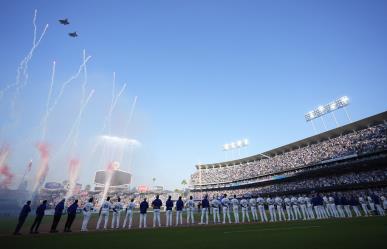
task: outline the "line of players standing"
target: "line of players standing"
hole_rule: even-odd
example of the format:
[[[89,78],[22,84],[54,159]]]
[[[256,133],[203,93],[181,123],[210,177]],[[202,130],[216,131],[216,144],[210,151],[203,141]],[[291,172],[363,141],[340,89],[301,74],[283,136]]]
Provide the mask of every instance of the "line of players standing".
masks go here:
[[[239,210],[241,208],[242,222],[250,222],[250,212],[252,216],[252,221],[270,222],[283,221],[319,219],[353,217],[352,209],[356,217],[362,216],[359,207],[361,207],[364,216],[372,215],[372,213],[384,216],[387,208],[387,199],[383,196],[377,196],[374,192],[369,195],[365,197],[361,196],[357,197],[353,195],[339,195],[323,196],[319,194],[315,194],[312,196],[301,195],[282,198],[278,196],[274,198],[269,197],[247,198],[244,197],[239,201],[234,194],[234,198],[230,199],[224,193],[223,198],[215,197],[210,201],[206,195],[199,203],[201,210],[201,215],[200,224],[209,224],[209,212],[213,217],[213,224],[220,223],[220,213],[222,213],[223,223],[231,223],[230,211],[232,210],[234,218],[234,223],[240,223]],[[184,203],[180,196],[174,205],[170,195],[165,204],[166,226],[168,227],[173,225],[172,216],[174,206],[176,213],[175,226],[183,225],[183,212],[185,207],[186,215],[186,224],[195,224],[194,215],[196,208],[196,204],[192,196]],[[104,222],[103,229],[107,229],[110,211],[113,215],[111,223],[111,229],[120,228],[120,218],[124,208],[124,203],[118,198],[116,202],[112,203],[109,196],[100,207],[96,230],[100,229],[101,223]],[[83,216],[81,231],[88,231],[87,226],[94,209],[93,198],[90,198],[88,202],[84,205],[82,210]],[[38,233],[38,229],[44,215],[44,212],[47,206],[47,201],[43,201],[36,209],[36,216],[33,224],[30,229],[30,233]],[[153,211],[153,227],[161,227],[160,216],[160,210],[162,206],[162,202],[157,195],[151,204]],[[67,208],[68,217],[65,224],[64,232],[71,232],[71,226],[75,218],[78,207],[78,199],[74,203]],[[56,205],[52,224],[50,232],[54,233],[58,232],[56,228],[63,213],[65,200],[64,199]],[[132,228],[133,213],[136,206],[133,198],[126,206],[126,213],[122,228]],[[140,214],[139,228],[146,228],[147,224],[147,213],[149,206],[146,198],[139,204]],[[13,234],[18,235],[21,228],[28,214],[31,210],[29,201],[23,208],[19,216],[19,221]],[[270,220],[268,218],[266,212],[266,206],[269,212]]]

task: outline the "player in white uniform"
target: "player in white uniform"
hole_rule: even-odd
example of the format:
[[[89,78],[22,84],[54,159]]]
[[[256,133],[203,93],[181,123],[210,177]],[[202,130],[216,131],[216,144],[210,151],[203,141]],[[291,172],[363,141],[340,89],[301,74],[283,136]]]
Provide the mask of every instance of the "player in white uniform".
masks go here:
[[[236,200],[236,195],[234,195],[234,197],[231,201],[233,209],[234,219],[234,221],[236,224],[239,223],[239,202],[237,198]]]
[[[323,201],[323,207],[325,211],[325,212],[322,212],[320,208],[319,209],[320,213],[319,211],[321,217],[319,218],[323,218],[324,214],[324,213],[328,216],[326,217],[332,217],[334,216],[332,212],[331,211],[330,204],[327,196],[324,196],[322,197]]]
[[[315,219],[315,216],[313,210],[313,206],[311,202],[311,199],[307,196],[305,196],[304,199],[306,203],[307,208],[307,212],[309,216],[310,219]]]
[[[294,211],[295,219],[296,220],[300,219],[301,217],[301,215],[298,204],[298,201],[296,197],[292,197],[291,199],[293,211]]]
[[[128,228],[130,229],[132,225],[133,212],[136,206],[133,197],[128,204],[126,208],[126,215],[123,224],[123,228],[127,227],[126,226],[127,221],[128,223]]]
[[[333,216],[333,217],[338,218],[340,217],[336,207],[335,200],[333,196],[329,196],[328,199],[329,203],[330,211]]]
[[[369,211],[367,207],[367,203],[361,195],[359,198],[359,203],[360,203],[363,210],[363,213],[364,211],[366,218],[369,214]]]
[[[287,197],[284,200],[287,213],[288,219],[290,221],[294,220],[295,219],[292,207],[291,199]]]
[[[254,222],[257,222],[258,221],[257,206],[257,202],[255,198],[250,198],[249,200],[249,204],[252,215],[252,218]]]
[[[274,201],[269,195],[266,200],[266,202],[268,205],[269,212],[270,214],[270,222],[276,222],[277,220],[276,214],[275,210]]]
[[[380,198],[382,202],[383,208],[383,209],[387,210],[387,198],[382,195]]]
[[[371,196],[368,195],[367,198],[368,204],[370,208],[369,211],[370,209],[372,214],[372,212],[375,213],[375,205],[373,199],[372,200]]]
[[[303,196],[299,196],[298,201],[301,211],[303,218],[303,220],[307,220],[308,219],[309,221],[310,217],[309,219],[309,214],[308,214],[306,206],[306,202]]]
[[[267,218],[264,206],[265,200],[261,197],[259,197],[257,198],[258,208],[262,223],[263,222],[268,222],[268,218]]]
[[[244,197],[240,202],[242,213],[242,223],[246,222],[245,221],[245,215],[246,217],[248,222],[250,222],[250,219],[248,209],[248,202]]]
[[[214,224],[219,223],[220,223],[220,220],[219,209],[221,205],[220,201],[214,197],[214,198],[211,202],[212,212],[213,216]]]
[[[124,204],[122,203],[120,198],[119,198],[116,200],[118,201],[113,204],[113,214],[111,226],[112,229],[117,228],[118,230],[119,226],[121,213],[123,209]]]
[[[83,216],[84,216],[82,224],[81,231],[88,231],[87,226],[91,216],[91,214],[93,210],[94,206],[93,202],[93,198],[90,198],[88,202],[84,205],[82,212],[83,212]]]
[[[221,201],[223,214],[223,224],[227,223],[226,222],[226,215],[228,218],[228,222],[231,224],[230,214],[229,209],[231,204],[229,198],[227,198],[227,194],[224,194],[224,196]]]
[[[282,217],[284,221],[286,221],[286,217],[283,209],[283,199],[278,196],[275,198],[275,202],[278,214],[279,219],[277,220],[282,221]]]
[[[99,213],[99,217],[96,228],[98,230],[100,226],[100,224],[103,218],[104,218],[104,228],[106,231],[109,217],[109,213],[111,206],[110,197],[107,197],[106,201],[103,202],[100,209]]]
[[[187,224],[190,224],[190,218],[191,220],[191,224],[194,224],[194,216],[195,204],[193,200],[193,198],[194,197],[190,196],[190,199],[187,201],[185,207],[186,205],[187,217]]]

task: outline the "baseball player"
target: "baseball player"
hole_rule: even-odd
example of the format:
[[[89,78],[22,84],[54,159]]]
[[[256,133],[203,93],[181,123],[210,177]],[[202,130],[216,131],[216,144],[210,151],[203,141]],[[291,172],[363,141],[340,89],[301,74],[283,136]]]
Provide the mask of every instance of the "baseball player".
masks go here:
[[[284,213],[283,206],[282,208],[283,202],[282,197],[281,199],[278,195],[275,199],[275,202],[279,218],[279,221],[282,221],[282,217],[284,221],[286,221],[286,217]]]
[[[248,209],[248,203],[249,203],[244,197],[240,202],[242,213],[242,223],[246,222],[245,221],[245,215],[247,219],[247,222],[250,222],[250,219]]]
[[[172,220],[172,215],[173,201],[171,200],[171,196],[168,196],[168,200],[166,202],[166,227],[168,227],[173,225]]]
[[[187,224],[190,224],[190,218],[191,220],[191,224],[194,224],[194,216],[195,204],[193,200],[193,198],[191,195],[190,198],[186,203],[187,217]]]
[[[298,199],[298,202],[300,206],[301,211],[303,218],[303,220],[308,220],[306,219],[310,220],[309,215],[306,208],[306,202],[303,196],[300,195]]]
[[[268,196],[266,200],[266,202],[268,205],[269,212],[270,214],[270,222],[275,222],[277,221],[275,209],[274,203],[275,203],[273,199],[269,196]]]
[[[140,229],[144,227],[145,229],[147,226],[147,218],[146,220],[147,214],[147,210],[149,207],[149,205],[146,198],[144,198],[144,199],[140,204],[140,218],[139,227]]]
[[[252,215],[252,217],[253,221],[257,222],[258,221],[257,206],[257,202],[255,198],[250,198],[249,200],[249,204]]]
[[[184,206],[184,201],[183,203],[182,198],[180,195],[179,198],[176,203],[176,226],[178,226],[180,222],[180,225],[184,224],[183,223],[182,218],[182,214]]]
[[[310,219],[315,219],[315,216],[313,210],[313,205],[312,205],[310,197],[306,196],[305,195],[304,199],[306,203],[308,215],[309,215]]]
[[[228,218],[228,220],[231,225],[231,222],[229,208],[231,204],[229,198],[227,198],[227,194],[224,194],[224,196],[221,201],[223,214],[223,224],[227,223],[226,222],[226,215]]]
[[[107,197],[106,201],[103,202],[100,209],[99,214],[99,218],[98,220],[96,229],[98,230],[100,226],[100,224],[103,218],[104,218],[104,228],[106,231],[109,218],[109,213],[111,206],[110,197]]]
[[[120,198],[119,198],[116,200],[118,201],[113,204],[113,214],[111,226],[112,229],[117,228],[118,230],[119,226],[121,213],[123,209],[123,203],[122,203]]]
[[[233,209],[234,219],[234,220],[236,224],[239,223],[239,202],[237,198],[236,199],[236,195],[234,195],[234,197],[231,201]]]
[[[213,216],[214,224],[219,223],[220,223],[220,220],[219,209],[221,205],[220,201],[216,198],[214,197],[212,201],[211,200],[212,212]]]
[[[156,227],[158,223],[159,228],[160,226],[161,228],[160,213],[160,209],[162,205],[162,201],[159,199],[159,195],[156,195],[155,201],[154,199],[152,203],[153,211],[153,216],[154,214],[153,221],[153,227]]]
[[[267,218],[264,206],[265,202],[265,201],[262,197],[258,197],[257,199],[259,214],[260,212],[261,221],[264,222],[268,222],[268,218]]]
[[[81,231],[88,231],[87,226],[91,216],[93,210],[94,208],[93,199],[92,196],[84,206],[82,210],[84,218],[83,219],[82,225],[81,227]]]
[[[123,228],[127,227],[126,226],[127,221],[128,223],[128,228],[130,229],[132,225],[133,211],[135,209],[136,205],[134,202],[134,201],[133,197],[128,204],[126,208],[126,215],[123,224]]]
[[[297,219],[301,218],[301,214],[299,210],[298,201],[296,197],[292,197],[291,199],[292,207],[294,212],[295,220],[299,220]]]
[[[201,204],[202,204],[201,216],[201,220],[200,224],[201,224],[208,224],[209,216],[208,211],[209,213],[209,205],[210,205],[208,200],[208,196],[206,194],[204,198],[205,199],[203,199]],[[205,219],[205,223],[204,222],[204,217]]]
[[[294,214],[292,209],[291,200],[290,198],[286,197],[284,200],[287,213],[288,219],[290,221],[291,221],[295,219]]]
[[[364,211],[366,218],[369,214],[369,211],[367,207],[367,203],[363,197],[361,195],[358,199],[360,204],[361,204],[361,206],[363,210],[363,213]]]

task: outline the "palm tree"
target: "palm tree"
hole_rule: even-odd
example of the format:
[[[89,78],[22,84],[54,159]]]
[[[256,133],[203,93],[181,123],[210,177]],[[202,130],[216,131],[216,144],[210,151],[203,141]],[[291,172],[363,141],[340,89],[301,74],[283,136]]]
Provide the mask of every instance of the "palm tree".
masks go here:
[[[186,184],[187,186],[187,182],[184,178],[181,183],[182,186],[183,184],[183,190]]]
[[[155,184],[156,178],[154,177],[152,179],[153,183],[153,187]]]

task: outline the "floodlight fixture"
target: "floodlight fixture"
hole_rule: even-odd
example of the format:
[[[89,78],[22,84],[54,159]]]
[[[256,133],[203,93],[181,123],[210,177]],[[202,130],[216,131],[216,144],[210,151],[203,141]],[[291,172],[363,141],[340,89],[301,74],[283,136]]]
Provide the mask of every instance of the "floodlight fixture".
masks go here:
[[[346,96],[342,96],[336,100],[329,103],[325,105],[321,105],[317,107],[317,108],[313,110],[308,112],[305,116],[306,121],[308,122],[334,111],[347,106],[348,104],[349,106],[349,98]]]

